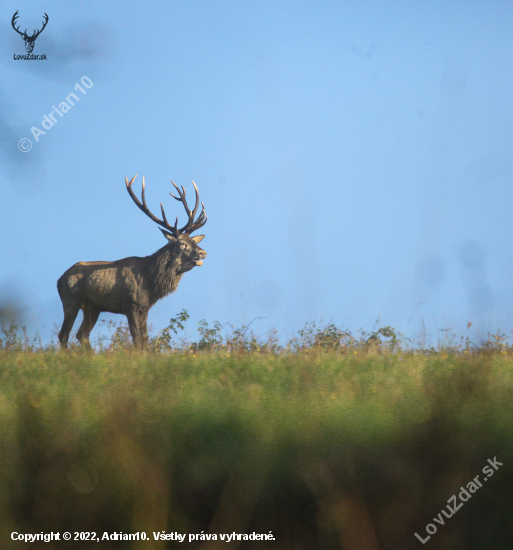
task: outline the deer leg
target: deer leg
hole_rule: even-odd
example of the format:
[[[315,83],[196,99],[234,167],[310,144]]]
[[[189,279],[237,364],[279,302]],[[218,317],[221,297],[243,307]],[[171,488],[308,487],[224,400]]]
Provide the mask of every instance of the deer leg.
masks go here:
[[[70,333],[74,323],[79,311],[79,306],[64,306],[64,320],[60,331],[58,335],[60,343],[62,349],[66,349],[68,345],[68,341]]]
[[[91,347],[89,339],[89,336],[92,330],[98,319],[100,312],[101,311],[91,306],[85,305],[83,308],[83,312],[84,316],[82,324],[76,336],[80,343],[84,346],[89,348]]]
[[[132,338],[134,347],[139,348],[141,347],[141,342],[140,321],[140,317],[137,310],[132,310],[126,314],[130,331]]]
[[[147,347],[148,341],[148,332],[147,325],[148,311],[144,311],[146,312],[141,312],[139,316],[139,320],[140,326],[139,326],[141,342],[141,346],[143,349]]]

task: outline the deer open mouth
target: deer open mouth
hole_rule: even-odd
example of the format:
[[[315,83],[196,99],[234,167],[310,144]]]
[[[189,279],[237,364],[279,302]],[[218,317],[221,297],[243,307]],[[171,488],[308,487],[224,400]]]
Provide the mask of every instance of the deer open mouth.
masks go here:
[[[196,266],[201,266],[203,263],[204,262],[200,259],[199,259],[195,261]]]

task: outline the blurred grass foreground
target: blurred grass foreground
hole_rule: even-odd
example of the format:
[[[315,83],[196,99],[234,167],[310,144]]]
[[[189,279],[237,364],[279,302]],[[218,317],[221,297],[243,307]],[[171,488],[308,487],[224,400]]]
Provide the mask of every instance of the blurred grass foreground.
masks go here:
[[[222,548],[303,550],[511,549],[513,537],[513,349],[499,340],[477,349],[402,350],[389,326],[360,341],[330,327],[307,331],[285,348],[252,340],[246,333],[221,342],[218,332],[202,332],[203,342],[178,347],[153,340],[153,350],[139,354],[119,344],[119,335],[99,352],[33,347],[5,328],[0,350],[0,549],[122,549]],[[11,533],[72,532],[72,540],[27,543],[11,540]],[[220,540],[220,534],[272,534],[273,540]],[[105,533],[131,534],[144,532],[149,540],[101,540]],[[94,533],[101,541],[74,541],[74,533]],[[155,539],[155,534],[185,534],[185,541]]]

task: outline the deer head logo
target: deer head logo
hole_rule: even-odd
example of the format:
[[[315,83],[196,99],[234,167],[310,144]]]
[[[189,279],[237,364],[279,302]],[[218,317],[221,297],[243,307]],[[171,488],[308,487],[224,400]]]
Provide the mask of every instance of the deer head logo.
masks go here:
[[[43,18],[43,27],[39,30],[34,30],[32,36],[27,35],[27,29],[23,33],[19,29],[15,27],[16,20],[18,16],[18,11],[13,15],[11,24],[14,30],[19,33],[25,42],[25,46],[27,53],[31,54],[34,48],[35,41],[39,35],[45,28],[49,19],[46,13]]]

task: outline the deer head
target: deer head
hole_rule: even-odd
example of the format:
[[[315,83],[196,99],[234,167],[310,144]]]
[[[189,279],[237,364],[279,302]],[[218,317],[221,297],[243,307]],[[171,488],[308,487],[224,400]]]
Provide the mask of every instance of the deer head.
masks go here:
[[[27,53],[31,54],[34,48],[35,41],[39,35],[45,28],[49,19],[46,13],[43,18],[43,27],[39,30],[34,30],[32,36],[27,36],[27,29],[22,33],[19,29],[15,27],[15,23],[18,16],[18,10],[13,16],[11,23],[14,30],[19,33],[25,42],[25,46]]]
[[[196,194],[196,199],[194,209],[190,210],[186,201],[186,193],[184,187],[180,189],[172,180],[171,182],[176,189],[180,197],[170,194],[173,198],[182,203],[188,216],[188,222],[182,228],[178,229],[178,215],[176,219],[174,226],[170,225],[166,217],[162,202],[160,203],[162,215],[162,220],[155,216],[149,209],[146,203],[145,196],[145,181],[143,177],[141,198],[142,196],[142,204],[134,193],[131,186],[137,176],[137,173],[129,182],[127,177],[126,182],[127,190],[135,204],[153,221],[159,225],[162,232],[169,243],[173,248],[181,265],[180,271],[185,272],[190,270],[195,266],[201,266],[207,253],[197,245],[205,237],[202,235],[191,237],[191,233],[204,226],[208,218],[205,212],[204,204],[202,202],[202,211],[196,220],[194,220],[199,204],[199,193],[196,184],[192,181]]]

